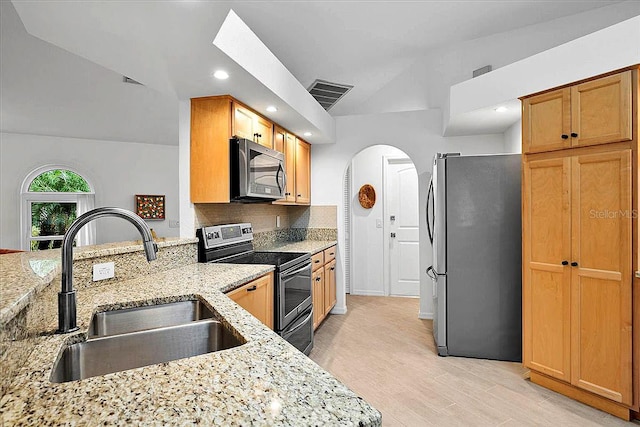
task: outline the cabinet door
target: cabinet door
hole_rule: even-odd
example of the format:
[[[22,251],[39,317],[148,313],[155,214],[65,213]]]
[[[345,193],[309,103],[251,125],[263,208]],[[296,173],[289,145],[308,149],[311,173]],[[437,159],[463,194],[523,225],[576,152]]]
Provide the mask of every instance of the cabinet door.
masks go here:
[[[253,126],[254,134],[252,139],[262,145],[268,148],[273,149],[273,123],[259,116],[255,115],[254,124]]]
[[[270,273],[255,280],[227,294],[233,300],[267,326],[273,330],[274,313],[273,312],[274,301],[273,290],[273,274]]]
[[[571,121],[570,102],[570,89],[566,88],[523,99],[523,130],[522,134],[523,146],[523,153],[544,152],[571,147],[570,132]]]
[[[571,378],[570,336],[571,268],[569,264],[571,247],[570,210],[570,158],[565,158],[523,162],[523,362],[526,367],[569,382]]]
[[[233,115],[234,119],[233,130],[232,132],[234,136],[247,139],[254,140],[254,120],[255,114],[243,107],[235,103],[233,105]]]
[[[287,180],[284,201],[292,203],[295,203],[296,199],[296,195],[295,191],[296,185],[296,139],[294,135],[286,133],[285,154],[285,169]]]
[[[311,156],[310,149],[310,145],[304,141],[298,139],[296,143],[296,166],[295,171],[296,191],[295,189],[296,197],[296,203],[301,204],[310,204],[310,179],[311,165],[310,160]]]
[[[312,274],[313,287],[312,300],[314,314],[313,315],[313,324],[314,330],[319,325],[324,318],[324,269],[319,269]]]
[[[631,70],[622,73],[602,78],[571,87],[572,146],[585,146],[632,140],[632,115]]]
[[[621,150],[607,153],[572,157],[572,261],[578,263],[572,269],[572,384],[626,405],[632,403],[632,275],[631,269],[632,203],[631,150]]]
[[[336,261],[334,260],[324,265],[324,312],[325,316],[329,314],[330,310],[335,306],[336,300],[336,275],[335,271]]]
[[[274,132],[273,149],[279,152],[284,153],[285,153],[285,151],[286,131],[283,129],[279,127],[275,126]]]

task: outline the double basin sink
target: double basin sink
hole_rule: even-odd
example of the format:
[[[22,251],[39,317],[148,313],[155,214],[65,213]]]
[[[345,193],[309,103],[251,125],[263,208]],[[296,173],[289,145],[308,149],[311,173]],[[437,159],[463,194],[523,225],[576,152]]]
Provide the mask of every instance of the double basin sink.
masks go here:
[[[236,347],[246,342],[239,334],[226,325],[214,319],[214,313],[198,299],[178,302],[101,312],[95,313],[89,326],[88,337],[86,341],[65,346],[56,361],[50,378],[52,382],[58,383],[78,380],[204,354]]]

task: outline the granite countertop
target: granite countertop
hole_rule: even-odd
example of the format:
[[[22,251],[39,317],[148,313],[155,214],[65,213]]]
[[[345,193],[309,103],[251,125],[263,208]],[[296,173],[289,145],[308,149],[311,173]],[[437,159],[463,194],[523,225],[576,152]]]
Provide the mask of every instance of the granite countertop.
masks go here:
[[[35,340],[34,349],[0,401],[0,418],[5,425],[90,424],[189,424],[202,423],[206,425],[339,425],[380,426],[381,414],[332,376],[269,329],[222,293],[273,270],[273,266],[216,264],[192,264],[164,272],[78,291],[78,323],[81,333],[55,335],[57,308],[55,297],[44,310],[47,314],[42,326],[43,334]],[[56,384],[50,382],[51,369],[62,346],[84,339],[92,313],[97,310],[184,300],[196,297],[204,301],[248,342],[238,347],[203,355],[72,382]]]
[[[34,296],[50,283],[60,272],[61,264],[61,253],[60,249],[31,252],[22,252],[0,255],[0,273],[2,277],[0,293],[0,325],[4,325],[29,303],[33,300]],[[73,256],[74,260],[86,259],[109,255],[115,255],[132,252],[142,251],[142,241],[131,241],[74,248]],[[159,248],[188,244],[198,242],[197,238],[162,238],[155,240]]]
[[[258,248],[255,250],[274,252],[307,252],[313,255],[318,252],[329,248],[337,244],[337,241],[333,240],[303,240],[305,241],[291,242],[277,242],[270,245]]]

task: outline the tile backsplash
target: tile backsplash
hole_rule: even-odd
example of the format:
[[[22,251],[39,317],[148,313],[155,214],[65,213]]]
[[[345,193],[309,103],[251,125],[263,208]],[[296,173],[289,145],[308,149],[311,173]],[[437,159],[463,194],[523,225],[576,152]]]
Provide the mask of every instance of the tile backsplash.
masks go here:
[[[266,204],[233,204],[195,204],[196,228],[213,225],[244,222],[251,222],[255,233],[282,230],[290,228],[302,229],[317,228],[337,229],[337,206],[289,206]],[[280,227],[276,227],[276,216],[280,216]]]

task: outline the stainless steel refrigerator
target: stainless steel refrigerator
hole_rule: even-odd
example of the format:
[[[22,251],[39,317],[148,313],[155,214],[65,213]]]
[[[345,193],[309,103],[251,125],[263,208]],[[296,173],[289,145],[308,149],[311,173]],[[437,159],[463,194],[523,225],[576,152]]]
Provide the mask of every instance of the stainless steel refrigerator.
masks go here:
[[[462,156],[456,153],[439,154],[434,157],[432,176],[427,199],[427,227],[433,250],[433,265],[426,271],[434,281],[433,294],[434,312],[433,333],[439,356],[459,356],[514,361],[521,361],[522,350],[521,303],[521,155],[486,155]]]

